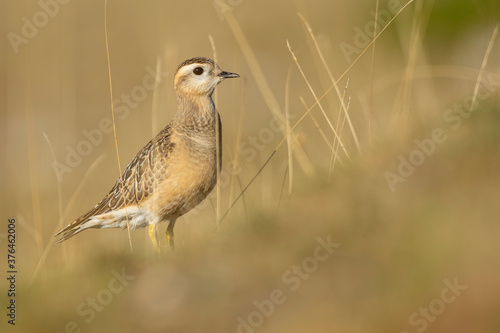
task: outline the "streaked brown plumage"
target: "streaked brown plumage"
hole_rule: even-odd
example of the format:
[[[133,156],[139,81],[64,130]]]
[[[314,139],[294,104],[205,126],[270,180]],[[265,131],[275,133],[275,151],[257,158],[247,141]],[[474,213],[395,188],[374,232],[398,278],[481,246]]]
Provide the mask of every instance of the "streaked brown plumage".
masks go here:
[[[174,119],[154,138],[141,150],[125,169],[109,193],[91,210],[74,221],[56,234],[61,242],[88,228],[126,228],[128,223],[131,229],[149,226],[153,244],[157,247],[155,224],[168,220],[167,238],[173,248],[173,229],[176,219],[196,206],[211,192],[217,182],[217,143],[216,134],[218,125],[219,141],[219,159],[221,159],[221,122],[211,97],[216,85],[226,78],[238,77],[237,74],[222,71],[211,59],[198,57],[187,60],[179,65],[173,81],[177,95],[178,109]]]

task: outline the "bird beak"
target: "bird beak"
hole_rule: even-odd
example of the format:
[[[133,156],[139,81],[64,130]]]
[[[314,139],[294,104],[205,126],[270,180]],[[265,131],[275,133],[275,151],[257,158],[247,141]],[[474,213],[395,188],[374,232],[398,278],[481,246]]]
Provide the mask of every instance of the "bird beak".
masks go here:
[[[240,76],[238,74],[224,71],[222,71],[222,72],[218,74],[218,76],[224,79],[229,78],[236,78]]]

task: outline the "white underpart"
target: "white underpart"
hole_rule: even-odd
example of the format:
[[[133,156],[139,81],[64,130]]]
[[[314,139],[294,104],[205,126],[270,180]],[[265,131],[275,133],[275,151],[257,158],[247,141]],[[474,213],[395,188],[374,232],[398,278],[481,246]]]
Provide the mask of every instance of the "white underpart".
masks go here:
[[[159,222],[159,219],[157,215],[146,209],[134,206],[94,216],[77,228],[78,232],[90,228],[123,228],[121,229],[127,228],[127,219],[131,230],[145,227]]]

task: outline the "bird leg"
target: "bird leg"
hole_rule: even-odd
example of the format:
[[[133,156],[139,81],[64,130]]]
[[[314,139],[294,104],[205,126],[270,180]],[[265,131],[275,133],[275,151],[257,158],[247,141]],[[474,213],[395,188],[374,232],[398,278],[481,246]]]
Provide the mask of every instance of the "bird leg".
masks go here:
[[[156,228],[156,224],[151,224],[148,229],[149,235],[154,247],[157,254],[160,255],[161,253],[161,249],[159,245],[157,235]]]
[[[166,237],[169,244],[170,248],[172,252],[175,250],[174,241],[174,231],[173,231],[176,220],[174,219],[169,221],[169,224],[166,231]]]

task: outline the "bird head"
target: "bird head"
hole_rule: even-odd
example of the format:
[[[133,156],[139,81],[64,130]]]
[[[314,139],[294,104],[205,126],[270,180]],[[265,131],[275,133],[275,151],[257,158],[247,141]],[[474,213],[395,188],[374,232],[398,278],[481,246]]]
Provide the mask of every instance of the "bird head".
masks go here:
[[[175,90],[180,94],[197,96],[202,95],[211,95],[218,84],[226,78],[234,78],[239,77],[239,74],[222,71],[218,65],[211,59],[200,57],[189,59],[180,64],[174,78],[174,82]]]

